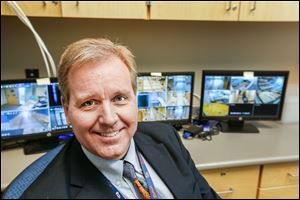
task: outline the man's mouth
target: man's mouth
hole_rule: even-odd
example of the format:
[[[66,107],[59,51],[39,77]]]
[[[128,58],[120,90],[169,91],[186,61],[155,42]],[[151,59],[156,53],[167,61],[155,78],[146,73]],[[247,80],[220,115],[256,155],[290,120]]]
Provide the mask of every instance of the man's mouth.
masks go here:
[[[99,134],[100,135],[104,137],[112,137],[117,136],[120,132],[120,130],[112,132],[98,132]]]

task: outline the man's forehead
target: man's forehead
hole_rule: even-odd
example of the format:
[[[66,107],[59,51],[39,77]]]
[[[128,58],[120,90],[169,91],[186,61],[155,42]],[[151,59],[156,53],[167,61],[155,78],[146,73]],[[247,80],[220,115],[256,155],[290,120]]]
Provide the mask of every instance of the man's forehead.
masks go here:
[[[101,87],[91,87],[84,90],[76,89],[73,90],[72,94],[74,95],[75,99],[85,99],[95,97],[104,99],[106,98],[120,94],[130,95],[132,89],[129,87],[123,87],[125,86],[119,87],[110,87],[102,86],[104,87],[99,86]]]
[[[109,76],[113,76],[124,77],[126,78],[126,75],[130,75],[129,69],[121,59],[115,56],[110,56],[110,57],[104,60],[99,61],[97,60],[90,61],[76,65],[73,65],[69,73],[69,74],[72,78],[83,79],[87,78],[89,79],[94,77],[99,78],[105,78],[109,73]]]
[[[70,72],[69,77],[69,81],[71,92],[76,93],[76,96],[87,96],[92,95],[96,93],[100,94],[105,92],[105,90],[109,90],[109,93],[116,93],[122,91],[131,92],[132,89],[130,73],[127,67],[120,59],[116,57],[111,58],[104,62],[90,62],[80,65],[82,66],[77,66]]]
[[[130,93],[133,89],[130,81],[123,78],[118,78],[118,76],[110,77],[97,76],[96,74],[92,74],[94,78],[88,78],[86,77],[82,79],[78,79],[77,81],[71,82],[70,86],[71,92],[77,93],[76,94],[76,96],[83,96],[103,93],[111,94],[120,93]]]
[[[94,87],[98,88],[101,87],[106,88],[104,87],[109,87],[112,89],[127,88],[125,87],[131,86],[131,80],[129,75],[122,73],[106,73],[102,71],[96,71],[94,72],[90,72],[84,75],[78,76],[73,76],[73,78],[69,79],[70,87],[74,86],[76,88],[87,88]]]

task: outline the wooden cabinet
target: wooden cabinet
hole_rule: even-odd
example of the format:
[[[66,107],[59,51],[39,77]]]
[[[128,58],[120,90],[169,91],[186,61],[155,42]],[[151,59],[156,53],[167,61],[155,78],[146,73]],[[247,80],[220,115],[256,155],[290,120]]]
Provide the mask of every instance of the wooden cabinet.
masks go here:
[[[280,186],[287,185],[298,185],[299,183],[299,165],[296,161],[292,163],[268,164],[264,165],[262,170],[261,185],[259,186],[264,187]]]
[[[88,1],[62,1],[62,13],[63,17],[69,17],[92,18],[112,18],[133,19],[147,19],[147,7],[145,1]]]
[[[219,194],[221,198],[232,199],[252,198],[252,199],[256,198],[257,189],[258,183],[259,178],[260,166],[249,166],[245,167],[239,167],[219,169],[211,170],[205,170],[200,172],[205,178],[208,182],[211,187]]]
[[[292,1],[212,1],[192,2],[184,1],[179,2],[174,2],[153,1],[151,4],[150,15],[150,19],[180,20],[190,20],[235,21],[299,21],[299,2],[295,1],[291,2]]]
[[[31,1],[33,2],[25,1],[18,1],[17,3],[27,16],[59,17],[66,17],[89,18],[108,18],[112,19],[116,18],[121,19],[147,19],[148,16],[146,2],[144,1],[80,1]],[[15,15],[15,13],[7,4],[7,2],[1,2],[1,15]]]
[[[240,10],[239,21],[299,21],[299,2],[297,1],[241,1]]]
[[[292,199],[299,199],[299,162],[289,162],[291,163],[268,164],[260,166],[261,165],[254,166],[240,167],[226,168],[222,169],[206,170],[201,171],[201,173],[205,178],[211,187],[219,194],[221,198],[230,199],[256,198],[269,199]]]
[[[199,2],[191,1],[151,1],[150,12],[150,19],[178,20],[198,20],[229,21],[237,21],[238,19],[239,1],[203,1]]]
[[[61,11],[61,4],[57,1],[17,1],[17,3],[26,15],[27,16],[34,16],[53,17],[60,17],[62,16]],[[16,15],[14,10],[9,6],[7,2],[3,1],[1,1],[1,15]]]
[[[164,20],[192,20],[215,21],[299,21],[299,1],[203,1],[199,2],[191,1],[148,1],[148,5],[145,1],[17,1],[18,4],[27,16],[61,17],[92,18],[128,19],[141,19]],[[15,13],[7,4],[7,2],[1,1],[1,15],[15,15]]]
[[[261,178],[258,195],[258,198],[280,198],[287,199],[292,198],[299,199],[299,162],[294,162],[292,163],[269,164],[263,166],[262,169]]]

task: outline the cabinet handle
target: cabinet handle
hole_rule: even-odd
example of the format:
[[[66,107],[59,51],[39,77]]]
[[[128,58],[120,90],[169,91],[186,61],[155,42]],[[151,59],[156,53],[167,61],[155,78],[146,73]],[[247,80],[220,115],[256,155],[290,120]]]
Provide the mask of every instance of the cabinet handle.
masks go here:
[[[58,3],[58,1],[52,1],[53,4],[57,5]]]
[[[220,195],[225,194],[231,194],[235,191],[231,188],[230,188],[227,190],[218,192],[216,193]]]
[[[43,5],[44,7],[48,4],[47,3],[46,1],[43,1]]]
[[[228,1],[226,5],[226,11],[230,11],[232,6],[232,1]]]
[[[287,173],[288,176],[292,178],[298,178],[299,176],[299,174]]]
[[[79,1],[76,1],[76,6],[79,6]]]
[[[253,1],[252,8],[249,10],[252,12],[256,10],[256,1]]]
[[[233,5],[232,8],[233,12],[234,11],[237,9],[237,5]]]

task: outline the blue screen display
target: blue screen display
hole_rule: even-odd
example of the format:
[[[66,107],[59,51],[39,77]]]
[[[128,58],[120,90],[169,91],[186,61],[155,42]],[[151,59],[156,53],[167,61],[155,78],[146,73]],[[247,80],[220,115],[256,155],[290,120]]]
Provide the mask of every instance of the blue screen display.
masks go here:
[[[203,79],[202,105],[201,116],[204,117],[237,117],[260,118],[278,118],[281,114],[284,94],[287,80],[287,76],[283,74],[274,72],[270,74],[267,72],[262,72],[256,75],[250,77],[226,73],[218,75],[215,71],[215,74],[204,74]]]
[[[1,84],[1,138],[5,138],[27,136],[40,133],[44,133],[72,128],[67,123],[62,106],[60,102],[60,92],[58,88],[58,83],[54,82],[48,85],[39,85],[34,82],[17,82],[19,83]]]
[[[182,74],[174,75],[170,75],[154,76],[139,76],[137,80],[137,99],[139,111],[138,116],[138,121],[161,121],[184,120],[188,120],[190,115],[191,107],[193,76],[191,75],[184,75]]]

